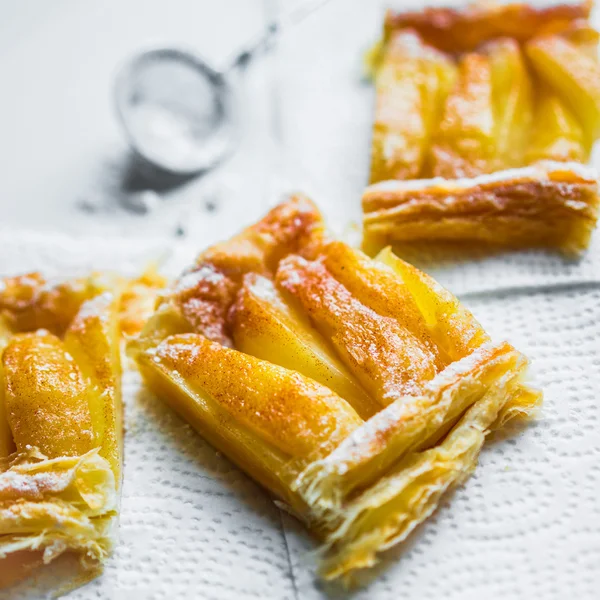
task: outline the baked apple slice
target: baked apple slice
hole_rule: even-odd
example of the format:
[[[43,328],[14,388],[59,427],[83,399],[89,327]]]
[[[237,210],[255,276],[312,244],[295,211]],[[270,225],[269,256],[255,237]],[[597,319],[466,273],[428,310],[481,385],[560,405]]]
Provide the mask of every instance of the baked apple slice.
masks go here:
[[[496,156],[495,170],[522,166],[530,132],[533,113],[533,93],[531,79],[518,43],[514,39],[500,38],[485,45],[483,50],[489,56],[492,81],[492,99],[494,108]]]
[[[435,509],[443,492],[462,482],[475,465],[486,434],[511,418],[528,416],[540,402],[540,394],[523,383],[528,360],[508,343],[494,343],[456,298],[423,273],[386,251],[376,261],[327,235],[318,210],[307,198],[293,197],[236,237],[202,253],[194,266],[172,285],[137,340],[128,343],[147,385],[191,423],[209,441],[267,489],[326,545],[322,574],[327,578],[346,577],[375,563],[378,553],[402,540]]]
[[[539,85],[536,119],[529,146],[526,152],[525,161],[531,163],[547,160],[566,162],[586,162],[589,157],[588,145],[582,126],[565,102],[552,89]]]
[[[379,408],[347,368],[339,359],[328,341],[315,330],[302,312],[286,301],[269,278],[249,272],[245,277],[230,315],[233,339],[236,348],[246,353],[300,373],[328,387],[348,401],[361,417],[367,418],[373,415]]]
[[[600,133],[600,66],[597,61],[589,56],[568,40],[558,35],[549,35],[534,38],[528,42],[525,48],[528,57],[539,76],[563,98],[580,121],[591,140],[596,139]]]
[[[474,52],[463,56],[460,61],[457,82],[446,100],[441,121],[434,135],[431,148],[432,175],[448,178],[455,177],[466,177],[489,172],[494,169],[496,156],[495,119],[493,101],[492,69],[488,55]]]
[[[156,347],[138,355],[138,363],[147,382],[211,442],[249,472],[258,481],[292,506],[295,511],[304,511],[302,500],[289,491],[297,473],[313,458],[324,456],[363,422],[349,404],[328,388],[301,374],[211,341],[197,333],[170,335]]]
[[[456,68],[449,57],[433,48],[424,44],[416,33],[407,30],[397,32],[390,37],[383,59],[375,73],[376,93],[376,110],[373,134],[370,181],[374,182],[392,178],[406,179],[418,177],[424,168],[424,163],[433,130],[439,118],[443,103],[455,77]]]

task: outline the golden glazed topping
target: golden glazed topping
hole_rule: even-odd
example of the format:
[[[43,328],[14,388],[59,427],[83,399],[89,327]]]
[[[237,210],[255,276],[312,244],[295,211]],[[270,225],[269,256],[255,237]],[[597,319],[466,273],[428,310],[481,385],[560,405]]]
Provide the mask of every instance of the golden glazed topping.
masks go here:
[[[277,283],[299,300],[314,324],[333,343],[342,359],[351,370],[355,372],[360,381],[382,405],[386,405],[406,394],[417,393],[422,382],[435,376],[435,359],[433,354],[409,331],[393,319],[381,316],[355,299],[346,288],[331,276],[321,262],[310,262],[294,255],[281,262],[277,274]]]
[[[157,348],[155,361],[165,368],[176,370],[183,381],[201,394],[205,394],[234,416],[282,451],[294,457],[314,457],[332,450],[337,444],[363,422],[347,403],[327,388],[300,374],[227,348],[196,334],[186,334],[170,337]]]
[[[5,398],[9,422],[18,451],[23,453],[28,447],[35,446],[50,458],[82,455],[93,448],[94,435],[87,397],[87,389],[80,371],[58,338],[50,334],[34,333],[15,336],[4,351],[2,360],[6,387]]]

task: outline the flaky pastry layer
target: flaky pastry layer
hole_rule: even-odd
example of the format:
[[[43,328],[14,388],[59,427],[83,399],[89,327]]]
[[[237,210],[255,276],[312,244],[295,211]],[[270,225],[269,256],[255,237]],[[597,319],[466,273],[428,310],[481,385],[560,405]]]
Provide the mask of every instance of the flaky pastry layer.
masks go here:
[[[363,194],[364,244],[377,247],[390,243],[434,240],[467,243],[483,242],[502,247],[538,246],[560,248],[565,254],[577,254],[586,247],[597,220],[599,207],[598,184],[595,170],[573,163],[552,163],[548,162],[529,167],[502,171],[469,179],[447,180],[440,178],[425,180],[383,182],[369,186]]]

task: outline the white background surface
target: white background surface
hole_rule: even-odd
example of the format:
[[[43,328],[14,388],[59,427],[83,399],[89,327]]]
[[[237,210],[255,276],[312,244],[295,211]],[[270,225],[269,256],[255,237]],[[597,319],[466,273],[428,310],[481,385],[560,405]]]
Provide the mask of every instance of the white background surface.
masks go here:
[[[244,141],[233,160],[213,174],[162,194],[158,210],[148,217],[131,214],[120,203],[132,192],[128,153],[112,112],[111,83],[119,62],[141,46],[173,42],[197,48],[204,56],[223,63],[236,46],[260,30],[279,0],[160,1],[4,0],[0,5],[0,202],[0,273],[37,268],[59,272],[90,267],[140,268],[148,258],[163,257],[173,269],[207,244],[229,235],[263,212],[285,185],[311,189],[337,230],[359,215],[359,194],[366,179],[372,97],[370,87],[361,81],[360,54],[377,33],[381,17],[380,3],[367,0],[336,0],[280,42],[277,53],[252,67],[244,84]],[[434,269],[437,276],[462,296],[497,339],[507,338],[532,358],[536,382],[544,388],[546,401],[540,420],[512,440],[499,441],[484,451],[478,472],[401,551],[394,552],[376,582],[356,595],[362,598],[459,599],[597,599],[600,588],[600,421],[598,393],[600,386],[600,256],[597,234],[591,251],[576,264],[542,253],[520,253]],[[127,445],[121,543],[103,578],[71,595],[78,599],[224,598],[313,599],[327,593],[313,583],[314,547],[292,520],[279,514],[266,495],[157,401],[141,393],[134,377],[127,384]],[[38,597],[48,582],[41,578],[36,588],[22,587],[0,598]],[[100,213],[91,216],[75,208],[83,198],[102,205]],[[172,233],[183,219],[188,237],[174,245]],[[206,212],[206,202],[214,203],[217,210]]]

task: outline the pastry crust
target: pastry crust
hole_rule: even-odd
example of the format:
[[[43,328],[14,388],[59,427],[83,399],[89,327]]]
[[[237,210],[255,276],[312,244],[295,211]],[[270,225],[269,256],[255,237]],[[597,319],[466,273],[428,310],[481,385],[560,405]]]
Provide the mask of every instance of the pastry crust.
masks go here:
[[[474,50],[487,40],[506,37],[514,39],[519,42],[524,42],[537,35],[560,33],[570,29],[574,21],[588,19],[593,5],[592,1],[556,3],[551,1],[547,2],[547,6],[533,6],[526,3],[498,2],[493,0],[479,3],[475,2],[464,8],[433,7],[413,12],[403,12],[388,10],[385,17],[384,34],[386,39],[395,31],[406,28],[416,30],[426,42],[448,52],[468,52]]]
[[[378,553],[403,539],[434,510],[443,492],[462,481],[474,467],[486,433],[510,419],[529,415],[540,402],[540,394],[522,382],[528,360],[508,343],[493,344],[472,315],[447,291],[422,272],[385,250],[376,261],[328,236],[317,208],[305,197],[294,197],[234,238],[202,253],[195,266],[168,290],[138,339],[128,343],[148,386],[188,420],[207,439],[265,487],[322,540],[327,551],[321,570],[325,578],[347,577],[375,562]]]
[[[389,181],[369,186],[363,194],[364,236],[365,245],[380,247],[388,243],[437,240],[464,243],[482,242],[499,247],[540,247],[559,248],[566,254],[575,255],[587,247],[597,219],[599,205],[598,186],[595,171],[575,163],[546,162],[530,167],[502,171],[469,179],[447,180],[441,178],[413,181]]]
[[[136,332],[131,313],[134,307],[147,307],[158,276],[132,282],[108,275],[93,274],[85,278],[49,280],[37,273],[3,279],[0,291],[0,340],[2,361],[0,376],[0,586],[10,585],[41,565],[48,564],[63,553],[78,555],[83,572],[77,574],[77,581],[86,581],[97,574],[113,546],[116,531],[122,468],[122,414],[120,380],[121,331]]]
[[[575,254],[585,249],[597,218],[598,201],[587,181],[578,181],[577,165],[588,161],[593,143],[600,133],[600,65],[598,61],[598,34],[587,21],[592,3],[535,5],[486,2],[460,9],[432,8],[410,13],[387,12],[383,40],[374,71],[377,98],[373,131],[370,184],[364,196],[365,249],[378,250],[382,244],[415,240],[485,244],[515,248],[541,246]],[[392,180],[413,181],[410,207],[403,200],[395,212],[374,213],[371,206],[386,193],[372,184]],[[548,185],[549,162],[565,162],[566,180]],[[528,180],[525,193],[521,184],[516,187],[509,180],[523,177],[512,170],[539,165],[538,171],[524,171]],[[445,185],[448,194],[457,189],[475,190],[471,195],[461,192],[459,200],[440,199]],[[493,174],[505,183],[488,185],[481,176]],[[598,178],[589,170],[583,179]],[[449,181],[445,184],[431,179],[438,177]],[[476,190],[485,188],[485,199]],[[575,189],[578,207],[572,202]]]

